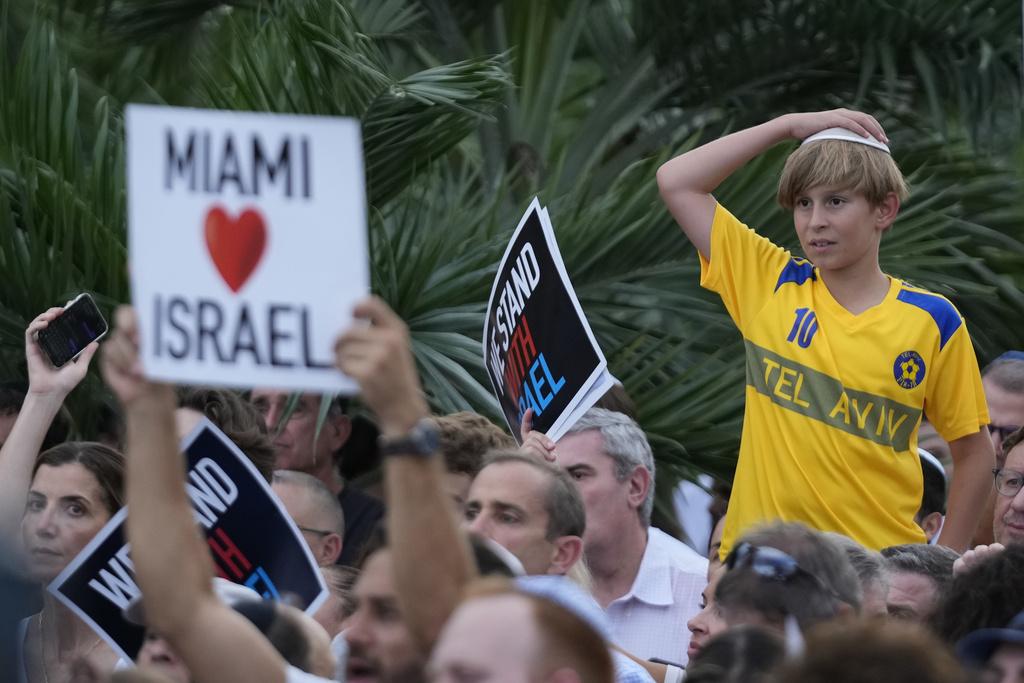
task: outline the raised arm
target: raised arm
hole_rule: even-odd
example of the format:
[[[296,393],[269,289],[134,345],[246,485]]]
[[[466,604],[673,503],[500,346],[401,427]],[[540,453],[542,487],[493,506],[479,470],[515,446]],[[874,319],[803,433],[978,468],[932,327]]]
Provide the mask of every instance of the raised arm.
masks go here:
[[[226,606],[212,591],[213,568],[209,553],[198,532],[185,489],[184,463],[178,449],[174,413],[177,404],[171,386],[153,383],[143,378],[138,349],[138,333],[133,309],[122,307],[116,313],[116,330],[104,345],[102,363],[104,378],[124,406],[127,420],[126,453],[128,468],[126,497],[129,508],[127,530],[138,583],[145,599],[148,625],[166,638],[191,671],[195,681],[285,683],[285,663],[263,635],[243,616]]]
[[[20,547],[20,531],[34,464],[49,428],[68,394],[84,377],[88,370],[89,364],[99,345],[94,342],[86,348],[76,362],[68,363],[60,369],[54,368],[35,342],[33,336],[35,332],[46,327],[64,309],[55,306],[33,320],[25,332],[25,344],[29,378],[29,389],[12,430],[0,451],[0,542],[8,547]]]
[[[784,115],[763,124],[728,135],[689,151],[667,162],[658,169],[657,178],[661,196],[674,218],[697,249],[706,259],[710,260],[711,231],[717,202],[711,194],[718,185],[744,164],[777,143],[790,138],[803,139],[817,132],[833,127],[843,127],[862,135],[870,133],[880,140],[885,141],[884,131],[874,118],[866,114],[843,109],[830,111]]]
[[[978,432],[949,442],[950,451],[954,465],[953,476],[950,487],[947,514],[938,543],[961,553],[967,551],[993,486],[992,469],[995,465],[995,453],[986,427]]]
[[[384,460],[385,486],[387,494],[389,544],[393,560],[395,586],[407,626],[423,652],[429,652],[448,618],[459,602],[464,586],[475,574],[469,547],[451,512],[451,502],[444,488],[442,463],[439,456],[397,455]],[[359,383],[364,401],[377,417],[383,438],[399,438],[408,434],[421,418],[428,417],[428,407],[422,394],[413,359],[408,331],[402,320],[379,298],[373,297],[358,304],[354,316],[369,320],[369,326],[357,326],[345,333],[337,342],[336,355],[339,368]]]

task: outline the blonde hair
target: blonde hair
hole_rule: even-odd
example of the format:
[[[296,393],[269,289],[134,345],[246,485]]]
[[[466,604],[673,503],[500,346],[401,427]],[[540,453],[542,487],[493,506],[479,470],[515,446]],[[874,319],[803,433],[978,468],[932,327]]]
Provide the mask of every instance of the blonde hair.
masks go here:
[[[777,197],[779,205],[788,210],[794,209],[798,195],[811,188],[822,187],[855,191],[866,197],[872,206],[879,206],[890,193],[895,193],[901,202],[907,198],[908,190],[905,179],[891,155],[881,150],[859,143],[841,140],[827,139],[812,142],[797,149],[787,160],[779,181]]]

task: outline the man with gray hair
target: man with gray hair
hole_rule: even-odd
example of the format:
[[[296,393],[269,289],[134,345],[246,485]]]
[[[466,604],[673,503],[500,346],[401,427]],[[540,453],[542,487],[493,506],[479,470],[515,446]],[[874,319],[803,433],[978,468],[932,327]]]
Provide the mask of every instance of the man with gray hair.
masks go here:
[[[890,585],[887,601],[889,616],[898,619],[920,622],[927,622],[940,599],[951,585],[953,578],[953,565],[959,556],[955,551],[942,546],[923,544],[903,544],[884,548],[881,552],[889,571]]]
[[[334,564],[342,553],[345,524],[342,506],[328,486],[314,476],[305,473],[286,470],[276,470],[271,485],[274,492],[302,534],[318,566]]]
[[[888,616],[887,600],[889,581],[888,571],[883,557],[879,552],[869,549],[845,535],[834,532],[826,532],[827,536],[837,543],[845,552],[858,577],[862,591],[862,614],[866,616]]]
[[[586,509],[586,528],[583,538],[584,554],[594,580],[594,596],[610,617],[614,643],[643,659],[656,658],[684,666],[687,661],[686,649],[690,636],[685,623],[700,610],[701,592],[707,583],[707,560],[679,541],[650,525],[654,494],[654,456],[643,431],[636,422],[621,413],[591,407],[557,444],[536,431],[525,434],[523,449],[559,463],[577,483]],[[531,416],[528,411],[523,423],[528,426]]]
[[[858,576],[844,548],[830,536],[800,523],[778,523],[755,528],[741,536],[725,561],[726,572],[718,585],[714,599],[729,627],[747,624],[755,624],[784,631],[786,618],[794,618],[801,629],[847,614],[861,614],[863,596]]]

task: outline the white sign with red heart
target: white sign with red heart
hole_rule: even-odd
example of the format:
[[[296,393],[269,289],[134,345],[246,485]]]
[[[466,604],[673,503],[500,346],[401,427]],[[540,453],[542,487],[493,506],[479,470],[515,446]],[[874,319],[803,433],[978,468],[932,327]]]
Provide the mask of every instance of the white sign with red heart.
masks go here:
[[[353,393],[355,385],[333,367],[333,340],[351,322],[352,305],[370,291],[363,158],[359,122],[353,119],[251,113],[130,105],[126,112],[128,184],[129,258],[133,301],[138,313],[142,338],[142,359],[148,377],[171,382]]]

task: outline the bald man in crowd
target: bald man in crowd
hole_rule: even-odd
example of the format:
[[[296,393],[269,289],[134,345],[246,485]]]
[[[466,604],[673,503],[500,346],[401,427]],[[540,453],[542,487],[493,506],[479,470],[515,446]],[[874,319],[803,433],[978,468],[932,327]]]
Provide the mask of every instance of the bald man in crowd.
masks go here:
[[[313,555],[316,564],[321,566],[335,563],[342,551],[345,525],[342,507],[333,493],[323,482],[308,474],[286,470],[274,471],[271,487],[302,534]]]

